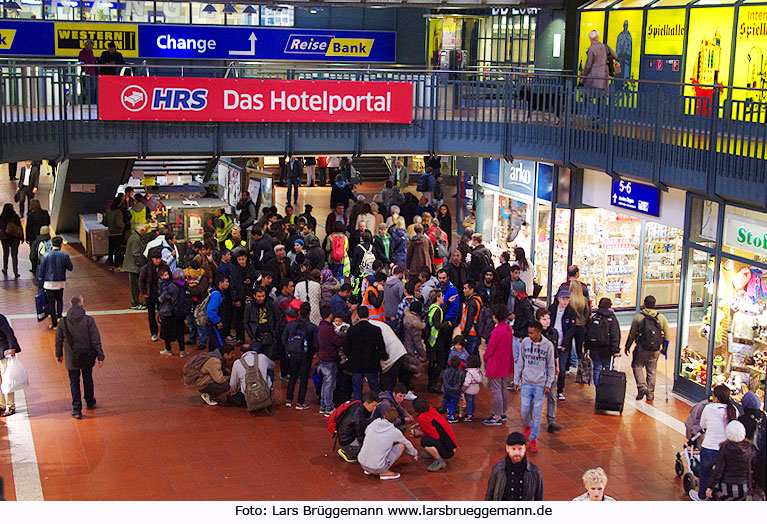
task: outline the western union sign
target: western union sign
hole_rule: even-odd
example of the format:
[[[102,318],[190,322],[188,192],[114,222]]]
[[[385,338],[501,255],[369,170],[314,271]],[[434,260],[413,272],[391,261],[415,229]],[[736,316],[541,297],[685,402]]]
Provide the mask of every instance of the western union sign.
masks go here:
[[[97,56],[106,49],[109,43],[113,41],[117,49],[126,57],[138,57],[138,26],[125,24],[71,23],[61,22],[55,22],[55,52],[57,56],[77,56],[83,48],[85,40],[91,39],[94,43],[93,53]]]

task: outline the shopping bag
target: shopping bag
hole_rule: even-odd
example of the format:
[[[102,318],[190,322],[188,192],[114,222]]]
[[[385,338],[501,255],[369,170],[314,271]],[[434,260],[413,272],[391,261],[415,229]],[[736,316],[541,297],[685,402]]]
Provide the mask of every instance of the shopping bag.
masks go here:
[[[591,385],[593,380],[593,363],[587,353],[584,353],[578,364],[575,382],[584,384]]]
[[[47,299],[45,294],[43,290],[40,290],[35,298],[35,303],[37,315],[37,321],[40,322],[47,318],[49,314],[47,308]]]
[[[4,395],[21,390],[29,386],[28,377],[26,370],[17,357],[8,357],[5,371],[2,374],[2,383],[0,386],[0,390]]]

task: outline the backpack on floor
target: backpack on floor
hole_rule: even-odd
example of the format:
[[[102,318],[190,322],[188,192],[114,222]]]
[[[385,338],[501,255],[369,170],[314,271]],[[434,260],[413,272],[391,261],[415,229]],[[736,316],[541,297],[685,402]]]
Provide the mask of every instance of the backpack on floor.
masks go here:
[[[646,351],[660,351],[663,343],[663,332],[657,316],[653,316],[645,315],[640,324],[637,337],[637,344]]]
[[[337,425],[349,407],[354,404],[361,402],[358,400],[351,400],[343,403],[334,410],[333,411],[328,419],[328,430],[331,436],[336,437]]]
[[[248,411],[256,411],[262,409],[269,410],[273,404],[271,391],[267,384],[258,367],[258,356],[256,355],[254,365],[250,366],[246,363],[244,357],[239,358],[245,370],[245,389],[244,394]]]
[[[201,374],[201,369],[206,362],[212,357],[208,354],[198,354],[200,355],[195,355],[188,358],[184,366],[182,374],[184,385],[194,385]]]
[[[597,312],[589,320],[586,327],[586,343],[588,349],[596,348],[609,347],[610,343],[610,321],[607,316],[605,316]]]

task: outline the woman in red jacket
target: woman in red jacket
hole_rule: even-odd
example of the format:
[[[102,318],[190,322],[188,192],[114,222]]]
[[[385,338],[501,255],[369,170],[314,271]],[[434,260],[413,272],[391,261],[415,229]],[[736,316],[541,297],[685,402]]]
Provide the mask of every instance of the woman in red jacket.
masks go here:
[[[513,336],[512,328],[507,322],[509,315],[508,308],[502,304],[498,304],[491,307],[496,326],[491,333],[483,358],[486,366],[486,374],[493,397],[493,414],[482,423],[486,425],[495,426],[500,425],[507,420],[506,413],[508,406],[507,377],[514,372],[514,364],[512,352]]]

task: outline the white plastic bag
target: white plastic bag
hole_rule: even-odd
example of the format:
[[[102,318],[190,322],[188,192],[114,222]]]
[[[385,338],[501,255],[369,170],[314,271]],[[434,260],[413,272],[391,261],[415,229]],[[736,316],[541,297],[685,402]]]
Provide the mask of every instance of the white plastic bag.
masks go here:
[[[8,357],[5,371],[2,374],[2,383],[0,386],[0,391],[6,395],[13,392],[21,390],[29,386],[27,371],[17,357]]]

